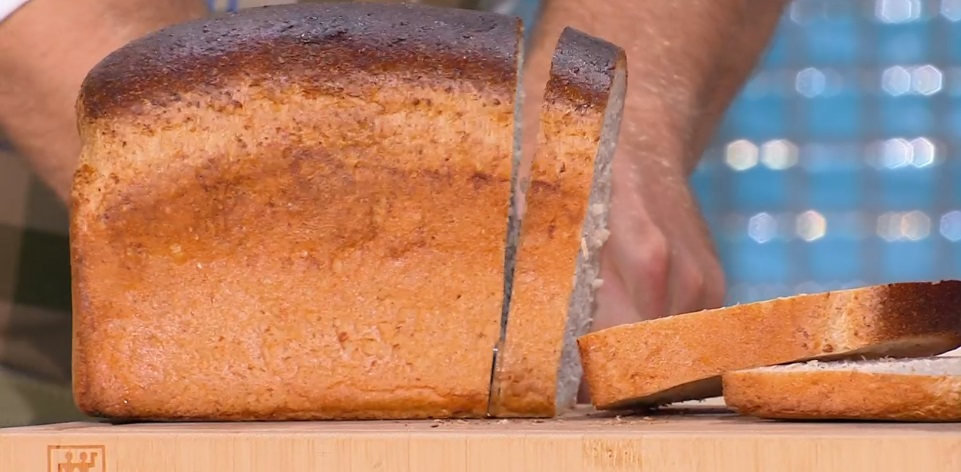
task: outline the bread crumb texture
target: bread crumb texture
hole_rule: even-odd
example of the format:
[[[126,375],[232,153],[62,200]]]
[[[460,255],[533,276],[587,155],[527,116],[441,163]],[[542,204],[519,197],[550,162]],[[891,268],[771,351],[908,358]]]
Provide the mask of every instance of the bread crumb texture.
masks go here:
[[[113,417],[160,419],[286,419],[447,417],[484,415],[487,406],[492,350],[499,331],[510,180],[520,22],[517,18],[480,12],[409,5],[349,4],[276,5],[173,26],[128,44],[97,65],[84,81],[78,103],[82,153],[72,192],[71,241],[74,293],[74,385],[77,404],[87,413]]]

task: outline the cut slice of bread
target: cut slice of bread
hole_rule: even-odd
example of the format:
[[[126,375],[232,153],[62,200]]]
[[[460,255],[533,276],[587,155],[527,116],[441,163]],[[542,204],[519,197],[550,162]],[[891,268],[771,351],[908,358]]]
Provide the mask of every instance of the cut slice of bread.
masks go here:
[[[961,357],[931,357],[917,359],[888,359],[859,361],[807,362],[729,372],[723,375],[724,398],[727,406],[744,415],[773,419],[818,420],[866,420],[932,422],[961,422]]]
[[[367,418],[470,417],[487,415],[493,348],[499,336],[505,282],[504,261],[514,148],[521,28],[519,18],[466,10],[357,2],[270,6],[177,25],[136,40],[105,58],[86,77],[77,105],[82,151],[72,193],[71,236],[74,306],[74,385],[76,402],[88,414],[120,418],[232,420]]]
[[[598,253],[606,237],[611,165],[620,125],[626,90],[627,71],[624,51],[619,47],[568,27],[563,32],[556,47],[541,112],[538,145],[531,169],[520,170],[530,178],[520,180],[519,207],[524,209],[504,342],[499,347],[492,388],[490,413],[495,416],[551,416],[574,405],[581,374],[575,339],[589,329],[599,264]]]
[[[961,281],[945,281],[929,283],[901,283],[790,297],[674,316],[606,329],[583,336],[578,341],[587,383],[595,406],[600,409],[641,408],[721,395],[721,374],[728,371],[815,359],[875,358],[884,357],[920,357],[940,354],[961,346]]]

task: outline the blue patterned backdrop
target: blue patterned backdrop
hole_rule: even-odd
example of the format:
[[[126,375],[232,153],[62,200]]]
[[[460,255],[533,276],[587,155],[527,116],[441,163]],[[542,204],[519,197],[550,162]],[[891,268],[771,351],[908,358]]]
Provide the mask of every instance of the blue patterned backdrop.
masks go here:
[[[738,97],[693,180],[700,201],[714,231],[730,283],[729,302],[742,302],[792,294],[858,285],[920,279],[961,278],[961,191],[953,184],[961,174],[956,133],[961,121],[961,0],[796,0],[783,18],[774,41],[756,73]]]

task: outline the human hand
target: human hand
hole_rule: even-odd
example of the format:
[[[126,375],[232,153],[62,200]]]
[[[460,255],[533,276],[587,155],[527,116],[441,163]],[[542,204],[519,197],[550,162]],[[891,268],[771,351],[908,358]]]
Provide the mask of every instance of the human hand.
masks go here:
[[[678,106],[646,93],[645,87],[635,87],[635,94],[644,94],[643,98],[635,101],[645,105],[624,116],[612,171],[612,194],[608,228],[610,233],[601,253],[600,277],[603,281],[596,294],[596,309],[590,330],[595,331],[615,326],[718,306],[723,302],[725,287],[724,275],[706,224],[696,203],[687,180],[694,157],[704,147],[701,139],[687,139],[692,135],[701,135],[697,120],[667,119]],[[525,75],[525,96],[523,119],[523,140],[524,159],[529,162],[536,147],[542,97],[550,57],[542,50],[530,57],[533,64]]]
[[[610,235],[601,253],[600,278],[604,281],[595,296],[596,306],[591,331],[719,306],[724,301],[725,279],[706,224],[695,201],[680,160],[621,148],[616,156],[612,172],[612,193],[609,225]],[[577,401],[586,403],[591,400],[587,384],[582,382]]]
[[[597,308],[591,330],[596,331],[614,326],[715,307],[723,302],[725,286],[724,275],[707,227],[694,198],[680,160],[672,156],[656,155],[630,147],[618,149],[612,174],[612,197],[609,227],[611,234],[602,251],[600,276],[603,282],[597,293]],[[651,149],[665,149],[665,146],[652,144]]]

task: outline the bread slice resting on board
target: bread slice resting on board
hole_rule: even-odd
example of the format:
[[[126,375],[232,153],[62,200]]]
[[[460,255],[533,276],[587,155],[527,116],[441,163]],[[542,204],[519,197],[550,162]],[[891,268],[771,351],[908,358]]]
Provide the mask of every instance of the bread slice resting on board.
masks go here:
[[[927,357],[927,358],[821,362],[814,361],[729,372],[723,375],[724,398],[727,406],[741,414],[771,419],[794,420],[856,420],[934,422],[961,422],[961,357]]]
[[[809,360],[866,359],[888,357],[912,358],[937,355],[961,347],[961,281],[899,283],[795,296],[680,315],[609,328],[588,334],[578,339],[584,374],[594,405],[599,409],[630,409],[655,407],[672,403],[722,396],[722,374],[731,371]],[[858,390],[851,395],[870,395],[865,391]]]
[[[176,25],[135,40],[106,57],[86,76],[76,105],[82,149],[71,197],[71,249],[74,303],[74,392],[77,405],[88,414],[113,418],[179,420],[266,420],[515,416],[552,416],[573,404],[580,376],[575,338],[588,330],[599,238],[605,233],[609,169],[625,94],[626,62],[620,47],[568,28],[559,39],[541,117],[541,135],[533,164],[519,158],[521,20],[500,14],[412,5],[329,3],[262,7]],[[513,205],[527,191],[528,219]],[[498,345],[497,373],[492,355]]]

